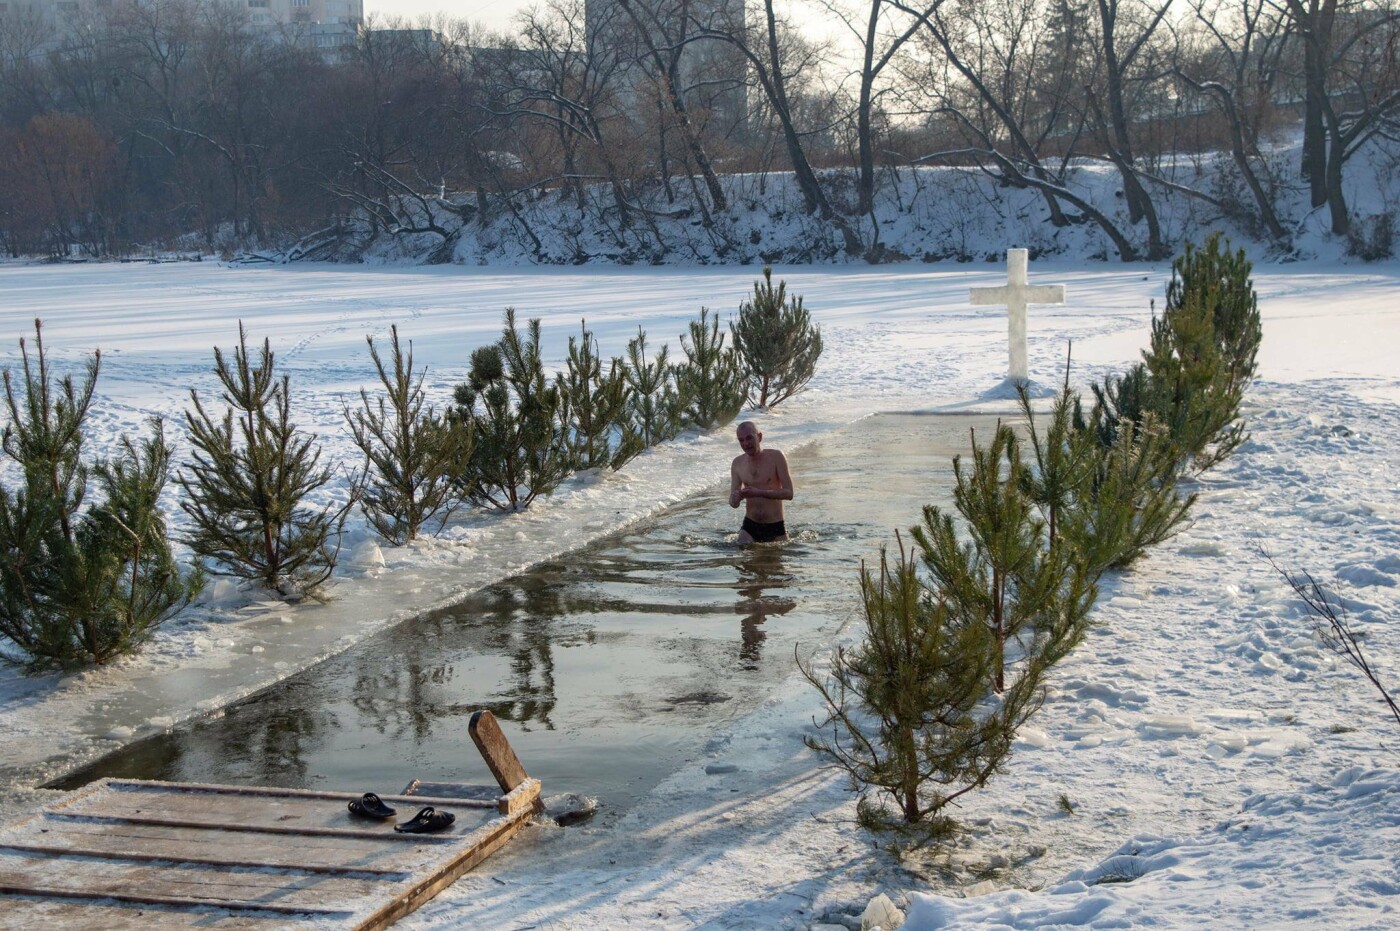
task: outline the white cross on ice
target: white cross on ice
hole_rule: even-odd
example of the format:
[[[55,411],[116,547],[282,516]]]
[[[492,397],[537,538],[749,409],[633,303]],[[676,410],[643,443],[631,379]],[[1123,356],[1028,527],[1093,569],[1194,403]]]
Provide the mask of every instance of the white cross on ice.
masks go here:
[[[1032,287],[1028,285],[1028,251],[1024,249],[1007,249],[1008,284],[1002,286],[970,288],[970,300],[973,305],[1005,305],[1009,310],[1009,363],[1008,380],[1023,384],[1028,383],[1027,342],[1027,305],[1032,304],[1063,304],[1066,300],[1065,285],[1053,285]]]

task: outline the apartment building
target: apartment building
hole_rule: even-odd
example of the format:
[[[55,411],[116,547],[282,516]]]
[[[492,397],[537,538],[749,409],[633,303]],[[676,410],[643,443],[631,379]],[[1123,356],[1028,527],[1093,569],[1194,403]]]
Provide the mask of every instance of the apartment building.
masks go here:
[[[202,0],[209,3],[221,3],[232,6],[246,7],[250,22],[259,25],[270,25],[290,23],[358,24],[364,20],[363,0]],[[0,0],[0,12],[17,12],[32,11],[59,21],[89,12],[107,10],[124,2],[147,2],[147,0]]]
[[[364,20],[363,0],[245,0],[250,23],[254,25],[269,26],[294,24],[341,25],[356,27]]]

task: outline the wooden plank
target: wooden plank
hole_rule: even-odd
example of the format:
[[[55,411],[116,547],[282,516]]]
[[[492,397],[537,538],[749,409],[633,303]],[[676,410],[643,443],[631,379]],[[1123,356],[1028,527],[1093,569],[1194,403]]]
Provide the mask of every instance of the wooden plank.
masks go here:
[[[93,825],[140,825],[154,827],[189,827],[193,829],[235,834],[270,834],[287,837],[344,837],[351,840],[366,840],[383,841],[387,844],[451,844],[458,834],[455,821],[445,832],[430,834],[401,834],[393,830],[393,821],[385,822],[384,830],[358,830],[348,827],[287,827],[277,825],[239,825],[235,823],[193,818],[149,818],[139,815],[78,815],[72,812],[50,812],[50,818],[60,819],[68,818]]]
[[[234,794],[212,794],[169,787],[150,790],[133,790],[120,786],[48,809],[52,815],[111,819],[120,818],[142,823],[203,826],[233,831],[267,831],[271,833],[297,833],[412,839],[413,835],[394,834],[392,820],[379,821],[353,816],[343,801]],[[458,814],[458,819],[473,828],[491,816],[489,810],[476,806],[460,807],[460,803],[442,800],[441,806]],[[398,806],[416,809],[427,801],[415,799],[398,802]],[[468,833],[469,827],[451,832],[455,834]]]
[[[227,796],[279,797],[291,799],[320,799],[345,803],[361,797],[363,793],[321,790],[309,790],[274,787],[194,783],[179,783],[141,780],[103,779],[75,792],[74,797],[50,807],[57,808],[81,801],[81,797],[108,788],[121,791],[155,793],[172,791]],[[397,795],[379,795],[387,803],[424,801],[428,804],[454,804],[466,807],[495,807],[494,795],[491,799],[464,797],[423,798],[418,796],[410,798],[405,794]]]
[[[501,729],[493,713],[488,710],[479,710],[472,715],[469,725],[469,733],[503,792],[509,793],[529,777]]]
[[[24,887],[12,888],[0,883],[0,897],[8,895],[24,895],[44,897],[67,898],[83,901],[98,901],[107,900],[132,904],[173,906],[183,908],[197,908],[212,907],[289,916],[296,915],[326,917],[336,916],[353,917],[353,911],[344,909],[289,907],[273,903],[241,902],[211,902],[203,900],[128,892],[92,892],[54,887]]]
[[[105,824],[55,821],[42,831],[0,838],[0,845],[12,848],[43,847],[50,851],[116,858],[133,851],[146,857],[215,865],[309,869],[331,867],[343,870],[370,869],[411,872],[450,854],[450,847],[441,845],[417,845],[351,838],[307,838],[295,846],[284,840],[255,835],[213,835],[200,829],[121,824]]]
[[[56,898],[42,898],[4,894],[0,899],[0,931],[30,931],[67,928],[73,929],[111,931],[186,931],[196,924],[203,931],[284,931],[289,921],[286,916],[263,913],[235,913],[208,911],[193,916],[189,910],[111,902],[95,902]]]
[[[432,795],[437,798],[428,803],[449,807],[463,800],[496,806],[501,796],[501,791],[498,786],[471,785],[451,783],[426,782],[413,778],[400,794],[414,801],[425,800]]]
[[[218,907],[230,907],[230,903],[247,902],[304,910],[346,912],[345,903],[356,898],[381,894],[394,883],[391,879],[356,879],[313,874],[294,874],[166,863],[124,863],[0,852],[0,887],[13,892],[27,890],[31,892],[60,890],[64,896],[81,894],[85,897],[117,897],[138,890],[141,896],[195,901]],[[402,874],[394,874],[394,879],[402,880]]]

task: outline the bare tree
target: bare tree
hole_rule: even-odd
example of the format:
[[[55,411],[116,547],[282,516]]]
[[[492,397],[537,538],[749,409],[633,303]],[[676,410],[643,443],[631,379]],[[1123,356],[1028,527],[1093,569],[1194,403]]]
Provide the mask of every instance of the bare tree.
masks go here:
[[[699,201],[707,223],[713,222],[709,211],[723,212],[728,209],[727,198],[689,109],[686,84],[682,76],[682,61],[688,47],[697,42],[709,41],[706,33],[696,34],[690,0],[616,0],[630,19],[634,28],[631,32],[638,44],[639,58],[657,84],[681,134],[690,157],[703,180],[709,196],[711,209]]]
[[[1145,114],[1132,112],[1132,89],[1160,77],[1164,68],[1142,67],[1152,51],[1152,42],[1172,4],[1172,0],[1094,0],[1098,16],[1101,87],[1090,84],[1088,102],[1100,128],[1100,140],[1109,159],[1120,172],[1131,223],[1145,223],[1148,232],[1147,259],[1157,259],[1170,255],[1170,250],[1163,240],[1157,212],[1151,198],[1138,177],[1131,124]]]
[[[1060,227],[1076,221],[1091,221],[1103,231],[1124,261],[1137,259],[1137,251],[1129,239],[1103,211],[1069,186],[1068,173],[1083,127],[1082,108],[1070,106],[1069,88],[1062,83],[1047,88],[1040,76],[1055,48],[1049,20],[1038,0],[995,0],[989,3],[935,10],[924,25],[927,82],[933,97],[933,113],[950,118],[968,140],[969,148],[954,153],[942,152],[923,156],[919,161],[930,161],[953,154],[973,155],[1003,183],[1040,192],[1052,223]],[[1060,153],[1057,165],[1041,154],[1053,138]],[[1060,201],[1079,209],[1079,217],[1067,216]]]
[[[1260,146],[1260,136],[1276,110],[1273,103],[1281,54],[1286,45],[1287,23],[1271,0],[1187,0],[1196,20],[1194,35],[1203,41],[1191,60],[1179,59],[1172,72],[1189,88],[1211,102],[1224,117],[1231,158],[1253,199],[1257,223],[1275,243],[1287,247],[1290,237],[1275,208],[1276,184]]]
[[[880,93],[877,85],[883,73],[903,48],[927,22],[934,12],[944,5],[945,0],[927,0],[905,4],[884,0],[865,0],[855,14],[839,3],[825,2],[825,6],[856,39],[860,53],[856,110],[857,166],[857,212],[872,215],[875,183],[875,141],[872,115]]]
[[[1275,6],[1290,19],[1290,26],[1302,44],[1301,80],[1304,93],[1302,175],[1309,183],[1312,207],[1328,206],[1332,233],[1343,236],[1350,231],[1350,220],[1342,184],[1344,163],[1367,141],[1383,129],[1383,120],[1400,106],[1400,73],[1396,45],[1400,32],[1400,12],[1387,0],[1273,0]]]
[[[763,0],[763,25],[741,29],[731,22],[705,32],[706,37],[731,43],[740,53],[753,71],[767,104],[779,126],[783,141],[806,212],[834,225],[842,236],[846,254],[859,255],[863,250],[859,234],[833,206],[822,186],[804,145],[805,132],[798,124],[798,107],[791,90],[792,82],[805,70],[817,67],[821,49],[802,42],[790,23],[778,16],[772,0]]]

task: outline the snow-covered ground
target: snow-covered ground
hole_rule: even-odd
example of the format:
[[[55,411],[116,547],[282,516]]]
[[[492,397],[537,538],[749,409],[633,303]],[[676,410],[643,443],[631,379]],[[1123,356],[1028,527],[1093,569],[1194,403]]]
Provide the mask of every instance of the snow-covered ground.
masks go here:
[[[908,927],[1393,927],[1400,882],[1400,769],[1394,761],[1397,734],[1372,691],[1318,645],[1294,602],[1256,550],[1340,582],[1382,675],[1398,684],[1397,584],[1400,580],[1400,383],[1392,367],[1400,346],[1395,267],[1296,264],[1255,269],[1266,326],[1260,377],[1247,402],[1253,438],[1230,462],[1203,479],[1193,527],[1102,588],[1094,634],[1058,671],[1053,698],[1025,732],[1007,770],[958,813],[969,831],[950,853],[896,862],[854,824],[854,800],[840,776],[801,746],[817,708],[814,692],[795,675],[621,820],[608,828],[535,829],[404,923],[409,928],[797,928],[851,924],[878,891],[910,910]],[[16,341],[40,315],[51,352],[67,362],[100,345],[104,353],[95,452],[154,412],[178,420],[191,387],[213,394],[210,346],[230,346],[241,318],[255,340],[267,335],[292,381],[301,424],[320,433],[331,462],[354,463],[340,408],[371,375],[363,339],[398,324],[443,402],[473,348],[497,334],[504,305],[544,319],[547,354],[557,360],[584,316],[607,353],[619,353],[637,326],[671,344],[702,303],[728,314],[751,289],[753,268],[548,270],[54,266],[0,265],[0,364],[14,366]],[[638,519],[722,479],[734,443],[726,432],[682,438],[607,476],[578,479],[522,516],[469,515],[421,546],[377,553],[359,523],[329,604],[284,608],[223,584],[163,632],[143,655],[98,671],[30,678],[0,671],[0,772],[9,811],[43,796],[32,785],[143,733],[226,703],[417,611]],[[1005,374],[1005,319],[992,308],[970,308],[966,288],[1000,283],[1000,265],[777,269],[822,325],[828,348],[812,391],[760,419],[769,443],[788,448],[874,410],[997,408],[984,394]],[[1053,385],[1070,338],[1079,381],[1130,361],[1146,341],[1149,299],[1162,297],[1168,266],[1033,263],[1032,283],[1066,283],[1069,305],[1031,308],[1031,375]]]

